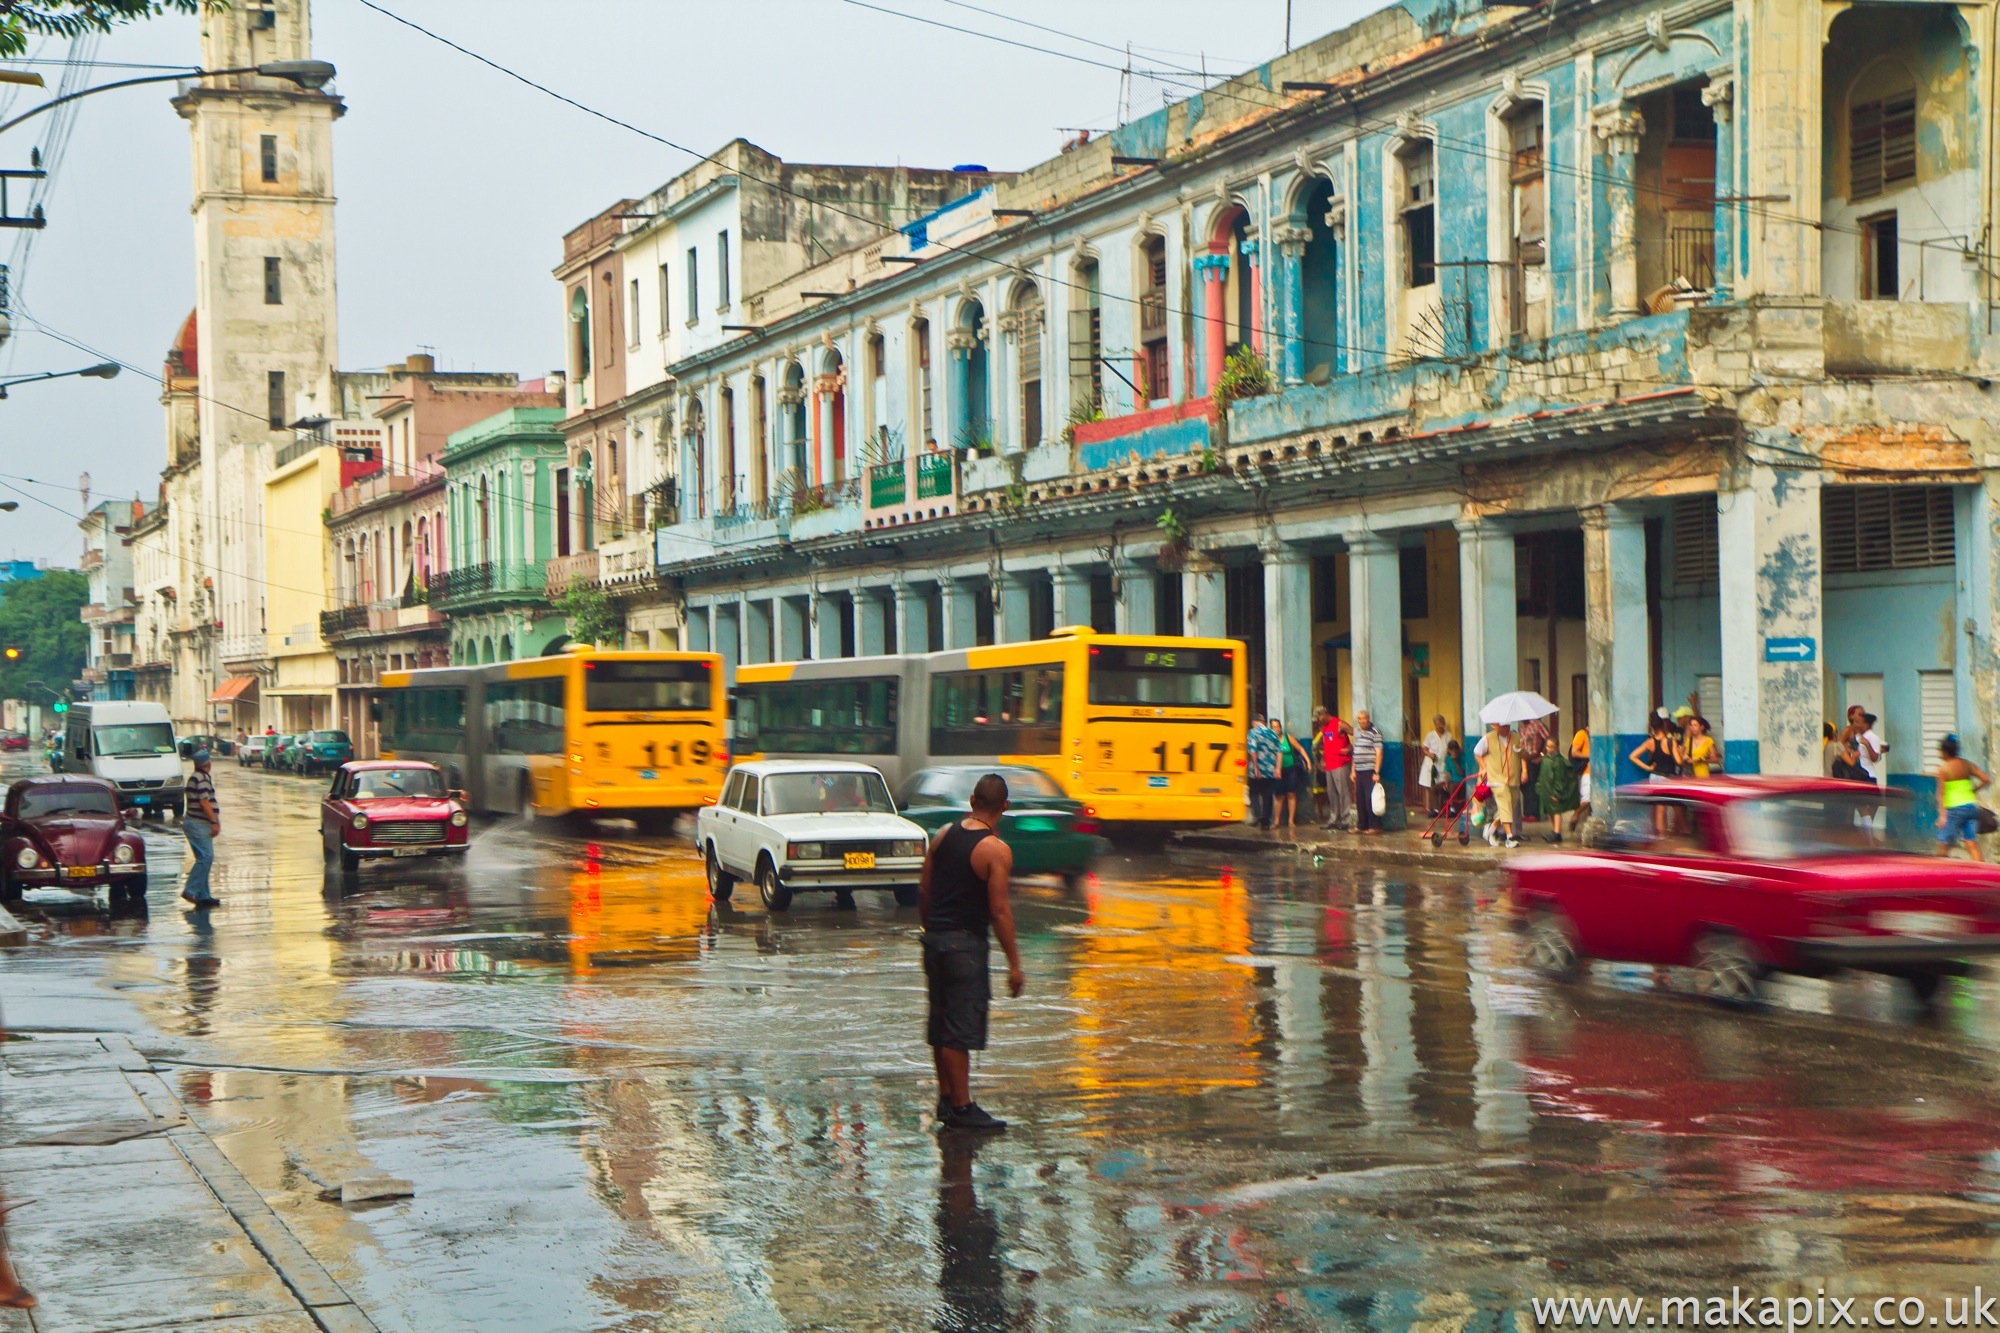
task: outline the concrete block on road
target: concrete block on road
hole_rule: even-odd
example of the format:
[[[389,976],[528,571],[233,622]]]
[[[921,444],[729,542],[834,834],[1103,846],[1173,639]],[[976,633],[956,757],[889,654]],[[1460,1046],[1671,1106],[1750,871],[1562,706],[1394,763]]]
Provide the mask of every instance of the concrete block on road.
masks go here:
[[[414,1184],[410,1180],[381,1176],[355,1178],[344,1182],[336,1189],[322,1190],[321,1199],[336,1200],[344,1204],[414,1197]]]
[[[28,943],[28,934],[25,926],[3,908],[0,908],[0,947],[22,946]]]

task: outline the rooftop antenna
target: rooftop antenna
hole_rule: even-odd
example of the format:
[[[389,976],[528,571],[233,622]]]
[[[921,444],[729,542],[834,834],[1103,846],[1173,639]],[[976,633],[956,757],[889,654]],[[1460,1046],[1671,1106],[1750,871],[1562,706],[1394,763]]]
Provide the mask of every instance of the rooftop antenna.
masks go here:
[[[1293,7],[1292,0],[1286,0],[1285,8],[1284,50],[1288,53],[1292,48],[1292,29]]]
[[[1127,57],[1120,79],[1119,108],[1118,123],[1122,125],[1130,121],[1130,100],[1132,81],[1132,47],[1128,40],[1126,53]]]

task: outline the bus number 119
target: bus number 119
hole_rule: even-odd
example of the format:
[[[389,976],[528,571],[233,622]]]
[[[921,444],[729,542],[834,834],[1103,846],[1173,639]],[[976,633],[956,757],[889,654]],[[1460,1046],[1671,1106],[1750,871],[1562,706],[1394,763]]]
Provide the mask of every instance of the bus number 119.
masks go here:
[[[1170,754],[1185,759],[1185,772],[1197,771],[1198,743],[1190,742],[1178,750],[1170,751],[1168,744],[1163,741],[1150,752],[1158,757],[1158,772],[1171,772],[1169,764]],[[1228,750],[1227,743],[1208,743],[1207,749],[1214,759],[1210,771],[1220,771]]]
[[[643,747],[648,768],[679,767],[683,764],[682,755],[683,751],[682,742],[675,741],[662,745],[648,740]],[[711,748],[707,740],[696,740],[686,747],[692,763],[705,764],[710,759]],[[659,756],[663,752],[670,757],[669,763],[662,766]]]

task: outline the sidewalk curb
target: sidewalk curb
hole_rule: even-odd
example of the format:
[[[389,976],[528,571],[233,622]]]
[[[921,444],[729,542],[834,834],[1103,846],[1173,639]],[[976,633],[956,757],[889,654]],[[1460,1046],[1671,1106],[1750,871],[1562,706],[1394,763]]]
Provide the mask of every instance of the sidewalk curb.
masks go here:
[[[1532,849],[1527,846],[1514,850],[1486,848],[1477,841],[1472,847],[1450,851],[1425,847],[1397,845],[1393,839],[1404,836],[1415,838],[1415,834],[1390,835],[1385,839],[1364,839],[1358,836],[1324,837],[1316,830],[1303,837],[1287,838],[1246,826],[1189,830],[1174,834],[1172,844],[1194,851],[1247,853],[1262,855],[1288,855],[1295,858],[1317,857],[1348,864],[1406,868],[1476,875],[1505,867],[1508,861]]]
[[[24,925],[3,908],[0,908],[0,947],[22,946],[28,943],[28,933]]]
[[[153,1116],[185,1120],[185,1127],[167,1132],[167,1140],[231,1216],[324,1333],[379,1333],[377,1326],[295,1236],[259,1192],[192,1121],[176,1094],[126,1036],[106,1033],[97,1040],[117,1064],[128,1084]]]

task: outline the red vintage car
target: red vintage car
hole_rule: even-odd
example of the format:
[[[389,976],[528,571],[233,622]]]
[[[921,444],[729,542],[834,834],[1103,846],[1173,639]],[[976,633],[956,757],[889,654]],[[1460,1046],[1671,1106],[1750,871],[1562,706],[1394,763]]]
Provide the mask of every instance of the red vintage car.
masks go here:
[[[337,860],[343,872],[354,873],[364,859],[440,856],[459,857],[467,851],[469,818],[461,794],[448,789],[439,768],[421,761],[350,761],[336,769],[327,795],[322,801],[322,835],[324,854],[329,863]]]
[[[1774,971],[1824,976],[1846,968],[1903,976],[1928,1004],[1942,977],[1964,973],[1974,955],[2000,952],[2000,867],[1938,857],[1930,828],[1916,826],[1908,793],[1829,779],[1730,777],[1649,783],[1619,791],[1619,819],[1604,848],[1523,857],[1508,866],[1512,909],[1527,932],[1529,961],[1539,970],[1562,980],[1579,976],[1587,959],[1692,966],[1700,992],[1728,1003],[1754,1002],[1764,975]]]
[[[92,893],[106,885],[114,911],[144,902],[147,870],[144,838],[127,824],[112,783],[84,775],[38,775],[17,779],[8,789],[4,805],[0,807],[0,900],[17,900],[26,888],[56,885],[76,891]]]
[[[9,752],[23,752],[28,750],[30,743],[29,738],[25,733],[15,732],[8,732],[0,735],[0,751]]]

